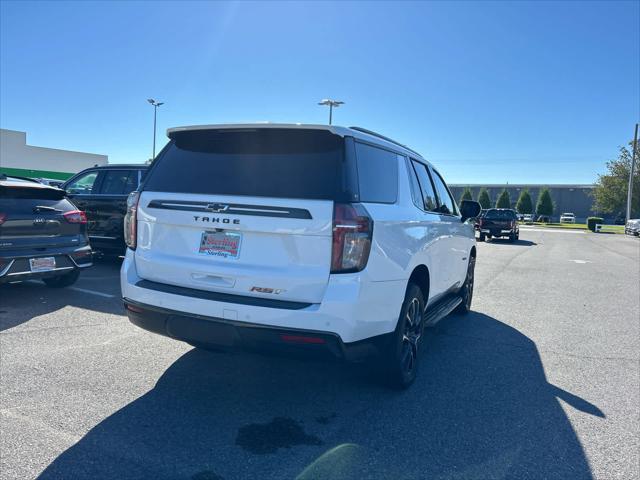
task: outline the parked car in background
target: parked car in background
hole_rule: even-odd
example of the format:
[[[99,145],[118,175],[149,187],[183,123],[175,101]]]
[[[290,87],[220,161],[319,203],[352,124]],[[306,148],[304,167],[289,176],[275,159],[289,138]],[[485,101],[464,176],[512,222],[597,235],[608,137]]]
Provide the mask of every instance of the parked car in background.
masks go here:
[[[146,173],[148,166],[143,164],[127,165],[114,164],[89,168],[80,172],[65,182],[62,187],[66,191],[67,195],[78,207],[86,213],[88,224],[88,233],[92,248],[99,252],[107,254],[123,255],[126,248],[123,231],[123,220],[126,213],[126,203],[129,193],[137,189]]]
[[[534,221],[534,216],[531,214],[524,214],[523,217],[523,222],[530,223]]]
[[[480,213],[478,215],[474,220],[473,218],[474,228],[475,230],[479,230],[480,220],[484,215],[487,211],[487,209],[481,209]]]
[[[65,197],[65,192],[59,188],[47,186],[30,179],[0,175],[0,283],[4,283],[34,279],[41,279],[48,287],[65,287],[73,284],[77,279],[82,269],[92,265],[92,254],[87,235],[85,214]]]
[[[576,222],[574,213],[566,212],[568,213],[563,213],[560,217],[560,223],[570,223],[574,224]]]
[[[45,178],[36,178],[33,180],[35,180],[42,184],[56,187],[60,187],[64,184],[64,180],[51,179]]]
[[[321,125],[274,125],[252,124],[185,127],[169,130],[170,143],[156,158],[140,191],[131,194],[125,225],[128,247],[121,271],[121,288],[129,319],[139,327],[204,348],[231,347],[303,351],[312,354],[327,354],[350,360],[368,360],[397,387],[408,387],[415,379],[425,328],[456,309],[463,314],[471,308],[476,250],[472,221],[481,210],[478,202],[464,201],[459,210],[441,175],[415,151],[369,130]]]
[[[510,242],[514,242],[519,239],[519,229],[516,212],[511,209],[501,209],[496,208],[488,210],[481,218],[479,228],[480,233],[479,240],[484,242],[487,238],[500,237],[508,237]]]
[[[625,227],[625,234],[633,235],[636,236],[640,236],[640,219],[629,219],[626,224]]]

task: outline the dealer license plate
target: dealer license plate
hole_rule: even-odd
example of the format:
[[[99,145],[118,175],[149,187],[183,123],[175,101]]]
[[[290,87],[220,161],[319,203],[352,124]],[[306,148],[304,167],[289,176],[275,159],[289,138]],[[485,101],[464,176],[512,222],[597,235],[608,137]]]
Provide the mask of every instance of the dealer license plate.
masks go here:
[[[202,235],[199,250],[200,254],[237,259],[239,256],[241,244],[242,234],[234,232],[224,232],[203,232]]]
[[[55,261],[55,257],[43,257],[39,258],[35,258],[29,259],[30,269],[33,272],[43,272],[53,270],[56,266]]]

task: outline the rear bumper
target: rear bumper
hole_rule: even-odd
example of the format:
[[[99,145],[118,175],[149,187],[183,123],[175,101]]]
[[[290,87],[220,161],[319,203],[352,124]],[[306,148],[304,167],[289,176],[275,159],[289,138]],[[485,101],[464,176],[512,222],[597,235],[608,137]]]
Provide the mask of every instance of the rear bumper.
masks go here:
[[[489,235],[498,237],[501,236],[509,236],[509,235],[517,233],[517,231],[516,230],[508,229],[485,229],[484,228],[480,229],[481,233]]]
[[[146,281],[138,276],[133,252],[128,249],[121,270],[121,288],[123,297],[130,302],[175,312],[182,315],[218,319],[237,323],[241,325],[254,325],[286,330],[321,332],[336,336],[345,344],[356,342],[389,333],[395,330],[406,288],[406,280],[377,282],[368,281],[363,274],[330,275],[321,303],[309,304],[276,300],[267,295],[249,297],[233,290],[213,291],[187,289],[170,285],[171,277],[163,284]]]
[[[227,320],[219,318],[184,313],[143,304],[124,298],[125,309],[130,320],[134,325],[151,332],[193,344],[217,347],[223,349],[237,349],[266,352],[273,352],[314,357],[328,357],[350,361],[357,361],[376,356],[390,339],[389,334],[345,345],[337,334],[300,329],[287,329]]]
[[[92,266],[92,251],[89,245],[78,247],[67,247],[45,251],[12,251],[0,252],[0,283],[5,283],[36,279],[47,278],[65,274],[78,269],[86,268]],[[51,270],[39,272],[31,272],[29,260],[44,257],[54,257],[56,267]]]

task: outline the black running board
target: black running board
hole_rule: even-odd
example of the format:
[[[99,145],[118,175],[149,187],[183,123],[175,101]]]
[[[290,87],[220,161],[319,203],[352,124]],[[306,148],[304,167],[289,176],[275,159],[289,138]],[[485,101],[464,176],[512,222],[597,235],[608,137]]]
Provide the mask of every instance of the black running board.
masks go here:
[[[425,313],[424,321],[426,327],[431,327],[448,315],[459,305],[462,303],[462,298],[457,295],[453,295],[444,299],[429,307]]]

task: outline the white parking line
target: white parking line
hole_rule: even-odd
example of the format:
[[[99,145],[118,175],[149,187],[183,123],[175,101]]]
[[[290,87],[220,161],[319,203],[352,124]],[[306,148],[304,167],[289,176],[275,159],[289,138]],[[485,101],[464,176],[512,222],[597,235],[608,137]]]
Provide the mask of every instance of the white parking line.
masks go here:
[[[586,232],[582,230],[561,229],[559,228],[556,229],[552,228],[540,228],[522,227],[521,225],[520,230],[523,231],[546,232],[557,233],[564,233],[581,234],[585,234]]]
[[[80,288],[78,287],[70,287],[67,289],[85,293],[91,294],[107,298],[114,298],[117,296],[113,295],[104,293],[92,290]]]

